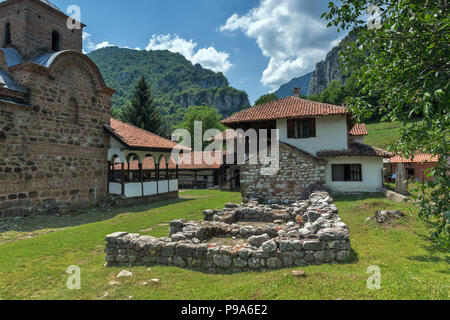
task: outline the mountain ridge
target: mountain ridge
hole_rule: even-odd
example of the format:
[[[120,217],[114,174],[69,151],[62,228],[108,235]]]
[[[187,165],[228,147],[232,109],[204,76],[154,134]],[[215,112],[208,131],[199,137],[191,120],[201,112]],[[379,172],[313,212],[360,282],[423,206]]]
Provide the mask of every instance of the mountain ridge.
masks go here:
[[[313,74],[312,72],[296,78],[294,78],[285,84],[281,86],[280,87],[275,93],[279,99],[294,95],[293,94],[293,89],[297,87],[301,88],[301,94],[303,95],[307,95],[310,83],[311,78]]]
[[[118,118],[127,104],[136,83],[141,76],[145,76],[151,86],[154,95],[158,103],[168,131],[182,120],[185,110],[191,105],[209,105],[217,109],[221,116],[227,117],[234,113],[251,106],[246,92],[231,87],[226,77],[222,74],[204,68],[198,64],[194,65],[182,55],[164,50],[145,51],[114,47],[107,47],[89,53],[88,55],[96,64],[104,78],[106,84],[117,91],[112,98],[112,114]]]

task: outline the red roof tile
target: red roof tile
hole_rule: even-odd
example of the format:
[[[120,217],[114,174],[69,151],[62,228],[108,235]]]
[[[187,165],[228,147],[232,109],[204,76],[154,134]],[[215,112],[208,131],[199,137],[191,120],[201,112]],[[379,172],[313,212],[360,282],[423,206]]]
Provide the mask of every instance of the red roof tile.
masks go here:
[[[177,146],[177,143],[161,137],[157,135],[147,131],[125,123],[115,119],[111,117],[111,124],[104,127],[109,132],[122,143],[128,147],[132,149],[148,149],[165,150],[169,151],[173,149]],[[184,148],[187,150],[189,148]]]
[[[363,144],[353,143],[348,150],[342,150],[338,151],[328,150],[318,152],[317,155],[320,157],[327,157],[348,156],[360,156],[379,157],[388,158],[392,157],[392,153],[379,148]]]
[[[194,154],[198,154],[203,152],[193,152],[180,155],[180,159],[183,159],[186,163],[182,163],[178,166],[180,170],[195,170],[216,169],[220,169],[223,161],[223,158],[216,162],[212,164],[207,164],[204,157],[202,164],[194,164]],[[154,170],[155,166],[154,159],[151,157],[146,157],[143,162],[143,170]],[[140,163],[136,160],[130,163],[130,170],[138,170],[138,163]],[[172,157],[169,162],[169,169],[175,170],[176,166],[175,162]],[[165,170],[166,166],[165,161],[161,161],[160,170]],[[121,164],[116,164],[115,167],[116,171],[121,169]],[[125,169],[128,169],[127,163],[125,163]],[[213,152],[212,156],[214,157],[215,153]]]
[[[241,123],[257,121],[266,121],[271,120],[293,118],[317,116],[338,115],[344,115],[349,113],[348,109],[344,107],[321,103],[290,96],[286,98],[253,107],[242,111],[222,121],[224,125],[237,123]]]
[[[430,163],[437,163],[439,160],[439,156],[434,156],[430,154],[418,154],[414,156],[414,159],[409,159],[403,158],[400,156],[396,156],[392,158],[391,159],[391,163],[422,163],[426,162]]]
[[[368,132],[365,124],[363,123],[361,124],[355,124],[355,126],[350,130],[349,134],[352,136],[363,136],[368,135]]]

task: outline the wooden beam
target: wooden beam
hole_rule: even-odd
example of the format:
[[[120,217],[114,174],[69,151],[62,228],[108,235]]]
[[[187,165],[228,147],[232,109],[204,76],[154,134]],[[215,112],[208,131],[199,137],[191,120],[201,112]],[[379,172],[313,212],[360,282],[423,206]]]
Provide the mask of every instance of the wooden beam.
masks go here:
[[[141,193],[143,198],[144,196],[144,190],[143,173],[142,171],[143,165],[142,163],[139,163],[139,179],[141,183]]]
[[[121,163],[121,186],[122,190],[121,191],[123,197],[125,195],[125,191],[124,176],[124,163]]]

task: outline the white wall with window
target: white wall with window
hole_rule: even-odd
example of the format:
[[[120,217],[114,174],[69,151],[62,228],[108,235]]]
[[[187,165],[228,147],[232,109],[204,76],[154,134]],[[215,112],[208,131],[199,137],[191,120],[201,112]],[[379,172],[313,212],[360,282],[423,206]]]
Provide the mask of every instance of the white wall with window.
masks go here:
[[[343,157],[325,158],[328,162],[326,166],[326,185],[333,193],[350,193],[373,192],[380,192],[383,186],[383,158],[379,157],[361,157],[354,156],[350,157]]]
[[[326,116],[324,117],[309,118],[292,120],[282,119],[277,119],[277,127],[280,131],[280,141],[287,143],[314,155],[319,151],[328,150],[347,150],[348,146],[348,133],[347,120],[346,116]]]

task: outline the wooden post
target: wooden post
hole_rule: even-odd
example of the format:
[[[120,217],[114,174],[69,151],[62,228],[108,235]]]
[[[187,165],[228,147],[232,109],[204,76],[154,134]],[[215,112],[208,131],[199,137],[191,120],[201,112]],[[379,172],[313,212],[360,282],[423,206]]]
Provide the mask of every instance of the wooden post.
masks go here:
[[[157,189],[157,194],[159,194],[159,164],[155,164],[155,168],[156,170],[155,174]]]
[[[139,163],[139,179],[141,183],[141,192],[143,198],[144,195],[144,190],[143,173],[143,164],[141,163]]]
[[[407,194],[407,187],[408,185],[406,176],[405,167],[403,163],[398,163],[396,169],[396,192],[405,195]]]
[[[125,194],[125,187],[124,180],[125,174],[124,163],[121,163],[121,180],[122,196],[126,195]]]
[[[169,165],[170,164],[166,163],[166,178],[168,185],[168,194],[170,191],[170,186],[169,171]]]
[[[180,188],[179,177],[179,166],[177,163],[176,168],[176,177],[178,188],[178,189]]]
[[[194,171],[194,189],[197,189],[197,171]]]
[[[127,181],[128,181],[132,180],[130,178],[130,167],[131,159],[130,157],[127,161],[127,167],[128,165],[127,172]]]

